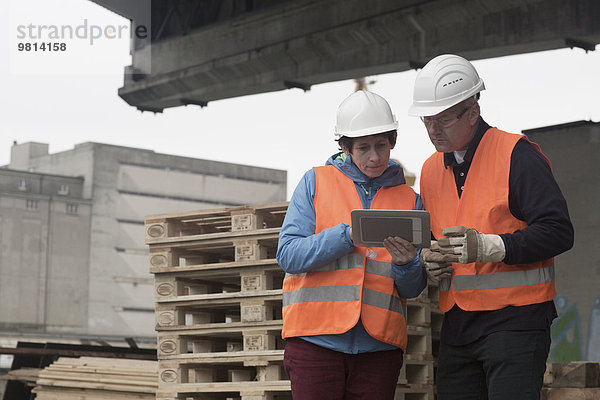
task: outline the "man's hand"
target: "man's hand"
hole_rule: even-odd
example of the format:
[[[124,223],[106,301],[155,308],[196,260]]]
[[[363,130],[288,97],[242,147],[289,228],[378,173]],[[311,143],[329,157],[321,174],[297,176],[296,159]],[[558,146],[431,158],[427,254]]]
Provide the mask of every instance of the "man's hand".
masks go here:
[[[435,282],[438,282],[443,279],[451,277],[454,269],[444,254],[440,253],[438,244],[433,241],[430,248],[423,248],[421,251],[421,258],[423,261],[423,266],[429,279]]]
[[[443,229],[442,233],[445,237],[440,238],[437,242],[440,253],[444,255],[445,260],[465,264],[478,261],[483,262],[498,262],[503,260],[505,256],[505,248],[504,243],[499,235],[489,234],[483,234],[472,228],[468,228],[463,226],[457,226]]]
[[[408,263],[414,259],[417,255],[417,251],[413,244],[406,240],[402,238],[398,237],[389,237],[383,240],[383,245],[388,251],[392,258],[392,262],[397,265],[403,265]]]

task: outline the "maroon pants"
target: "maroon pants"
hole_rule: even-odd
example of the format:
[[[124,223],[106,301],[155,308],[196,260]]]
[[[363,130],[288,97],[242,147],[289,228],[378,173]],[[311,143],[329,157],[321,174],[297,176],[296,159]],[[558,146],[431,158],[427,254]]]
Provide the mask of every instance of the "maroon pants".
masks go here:
[[[393,400],[399,375],[403,362],[402,350],[397,350],[352,354],[348,354],[327,349],[315,345],[298,338],[289,338],[286,343],[284,355],[284,366],[290,380],[294,400]]]

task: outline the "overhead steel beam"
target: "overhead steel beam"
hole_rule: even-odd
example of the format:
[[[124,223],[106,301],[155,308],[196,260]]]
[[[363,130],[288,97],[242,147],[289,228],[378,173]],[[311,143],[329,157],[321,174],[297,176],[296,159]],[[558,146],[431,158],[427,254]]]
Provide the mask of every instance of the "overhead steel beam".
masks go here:
[[[478,59],[576,46],[591,50],[600,42],[600,0],[369,0],[295,0],[284,2],[192,30],[185,35],[154,41],[151,45],[135,46],[129,70],[135,75],[126,75],[125,85],[119,89],[119,95],[131,105],[143,110],[155,111],[187,104],[205,105],[215,100],[298,87],[307,90],[314,84],[418,68],[431,58],[442,53],[458,53],[470,59]]]
[[[151,8],[151,0],[125,0],[127,1],[119,0],[90,0],[119,15],[131,20],[135,20],[148,14]]]

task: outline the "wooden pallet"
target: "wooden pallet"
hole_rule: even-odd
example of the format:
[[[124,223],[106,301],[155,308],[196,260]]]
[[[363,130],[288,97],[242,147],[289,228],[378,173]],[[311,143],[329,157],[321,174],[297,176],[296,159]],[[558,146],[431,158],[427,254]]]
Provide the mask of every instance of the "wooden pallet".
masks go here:
[[[158,342],[157,349],[159,360],[178,355],[192,353],[221,352],[229,350],[236,351],[257,351],[283,349],[284,344],[281,338],[282,319],[262,322],[246,323],[238,322],[205,324],[191,326],[185,329],[172,329],[166,328],[158,333]]]
[[[164,297],[157,300],[156,304],[156,329],[160,331],[166,328],[177,329],[198,324],[211,323],[248,322],[258,322],[282,319],[282,289],[272,290],[244,290],[237,292],[215,293]],[[409,302],[407,306],[407,322],[409,326],[428,328],[431,324],[431,312],[428,305]],[[177,285],[177,281],[164,280],[157,276],[157,288],[168,285],[170,289]],[[172,292],[176,292],[182,289],[173,289]],[[165,290],[161,290],[161,294],[165,295]]]
[[[276,290],[248,291],[229,293],[215,293],[199,295],[189,295],[162,299],[155,303],[156,329],[159,331],[167,329],[181,329],[197,325],[223,323],[240,322],[244,323],[282,320],[282,289]]]
[[[171,386],[183,383],[235,382],[270,381],[278,381],[287,379],[283,366],[283,350],[275,350],[271,351],[235,352],[197,354],[192,357],[159,361],[159,384],[162,390]]]
[[[170,242],[176,242],[184,238],[190,238],[207,235],[223,233],[228,234],[243,231],[247,232],[268,229],[276,227],[281,227],[289,202],[281,202],[263,205],[232,207],[228,208],[187,212],[171,214],[153,215],[145,217],[146,233],[146,244],[152,244]]]
[[[280,228],[273,228],[256,231],[238,233],[234,235],[230,233],[201,235],[189,237],[183,237],[176,241],[151,244],[149,252],[150,258],[150,272],[155,273],[180,271],[192,269],[181,267],[198,266],[209,264],[220,264],[219,267],[230,267],[231,263],[274,259],[276,254],[278,237]]]
[[[210,264],[183,267],[163,268],[159,271],[155,271],[155,298],[158,300],[163,298],[191,294],[210,293],[255,290],[261,290],[281,288],[284,275],[283,271],[275,259],[265,259],[253,261]]]
[[[256,381],[272,381],[286,379],[283,364],[284,350],[267,350],[266,351],[230,352],[195,354],[185,354],[159,361],[159,384],[163,389],[168,385],[174,384],[196,382]],[[406,356],[400,375],[397,383],[405,385],[412,384],[433,385],[433,360]]]
[[[171,358],[181,354],[228,351],[227,349],[248,351],[279,350],[283,349],[284,345],[281,338],[282,320],[272,320],[268,321],[243,323],[239,322],[206,324],[190,326],[185,329],[174,329],[166,328],[158,333],[158,344],[157,349],[159,359]],[[407,355],[424,357],[432,354],[431,330],[428,328],[407,326],[408,339],[406,353]]]

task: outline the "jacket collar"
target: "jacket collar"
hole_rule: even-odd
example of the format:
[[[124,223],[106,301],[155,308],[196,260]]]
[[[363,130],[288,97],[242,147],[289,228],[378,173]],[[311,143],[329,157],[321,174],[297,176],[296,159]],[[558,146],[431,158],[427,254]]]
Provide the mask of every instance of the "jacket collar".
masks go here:
[[[333,165],[357,184],[383,187],[381,186],[394,186],[406,183],[402,167],[397,163],[391,160],[389,161],[388,166],[382,175],[376,178],[372,179],[363,174],[357,166],[352,161],[351,156],[347,155],[341,151],[331,156],[327,161],[325,165]]]
[[[490,127],[483,119],[480,115],[478,123],[478,126],[474,135],[472,139],[467,148],[467,151],[464,157],[464,162],[471,163],[477,148],[483,137],[485,133]],[[444,164],[445,168],[458,166],[458,162],[457,162],[453,152],[444,153]]]

